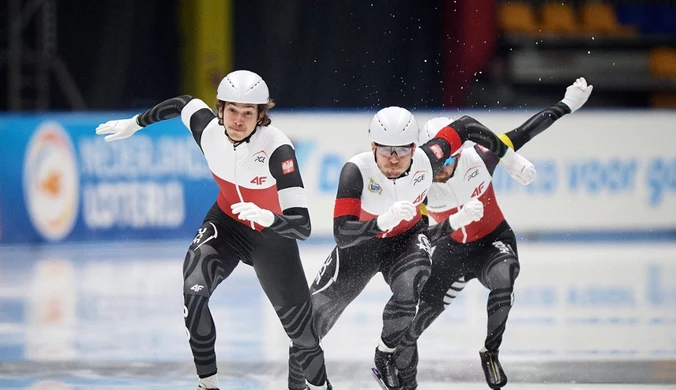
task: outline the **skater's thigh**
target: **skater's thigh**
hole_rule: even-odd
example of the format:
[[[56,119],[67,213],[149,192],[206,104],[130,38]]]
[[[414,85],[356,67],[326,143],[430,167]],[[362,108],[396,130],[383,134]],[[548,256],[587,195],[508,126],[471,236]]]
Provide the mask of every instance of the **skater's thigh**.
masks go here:
[[[227,228],[220,226],[214,222],[206,221],[198,230],[186,254],[183,265],[184,293],[199,295],[210,295],[220,283],[230,275],[239,262],[239,255],[229,246],[223,244],[227,239]]]
[[[257,277],[267,297],[274,306],[292,306],[307,302],[310,298],[308,283],[302,264],[296,240],[284,238],[273,232],[264,231],[256,242],[253,254],[253,267]]]
[[[311,286],[315,325],[320,337],[324,337],[337,321],[345,309],[362,291],[378,270],[379,257],[373,251],[363,250],[355,250],[351,248],[342,249],[335,247],[325,261]]]
[[[466,250],[459,244],[455,242],[450,242],[450,238],[438,241],[432,253],[432,268],[430,276],[421,293],[421,299],[430,303],[442,303],[448,291],[454,288],[454,283],[470,272],[467,263],[471,256],[471,252]]]
[[[381,254],[371,248],[360,248],[365,245],[341,249],[337,247],[334,248],[324,262],[312,284],[311,289],[313,295],[320,294],[330,299],[338,299],[345,300],[349,302],[358,296],[368,283],[378,271],[381,260]]]
[[[427,236],[421,232],[393,238],[392,245],[388,245],[389,252],[386,255],[387,259],[383,264],[381,268],[384,279],[397,299],[404,300],[412,299],[417,301],[419,297],[419,293],[422,288],[430,276],[431,270],[430,245]]]

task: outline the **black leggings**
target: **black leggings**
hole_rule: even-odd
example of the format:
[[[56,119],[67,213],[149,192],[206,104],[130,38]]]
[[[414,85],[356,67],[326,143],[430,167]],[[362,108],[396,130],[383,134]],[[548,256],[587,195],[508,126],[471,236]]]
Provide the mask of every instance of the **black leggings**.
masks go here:
[[[373,239],[365,243],[344,249],[334,248],[322,267],[311,288],[315,323],[320,339],[326,335],[349,304],[358,296],[375,274],[381,272],[393,295],[386,304],[382,315],[383,323],[381,338],[385,345],[395,347],[399,342],[415,314],[421,290],[430,274],[429,243],[420,226],[400,235],[383,239]],[[298,363],[290,355],[289,364],[289,389],[303,389]]]
[[[519,273],[519,264],[516,249],[516,240],[512,230],[508,227],[498,230],[486,237],[474,242],[462,244],[448,238],[439,241],[434,248],[432,256],[432,273],[422,292],[418,312],[398,346],[395,356],[395,362],[400,374],[405,389],[415,389],[418,362],[417,339],[445,309],[462,290],[469,279],[476,277],[486,288],[490,289],[487,304],[488,321],[485,348],[491,351],[497,351],[501,345],[508,315],[513,303],[513,293],[514,283]]]
[[[291,342],[291,351],[301,364],[302,374],[310,383],[320,385],[326,381],[323,352],[319,343],[319,338],[314,329],[312,314],[312,304],[305,274],[302,266],[296,241],[282,237],[269,229],[258,232],[226,215],[215,204],[207,215],[190,246],[183,265],[184,288],[184,317],[197,372],[200,377],[209,377],[217,372],[215,349],[216,329],[208,306],[209,298],[220,282],[226,279],[241,261],[253,267],[261,286],[276,312]]]

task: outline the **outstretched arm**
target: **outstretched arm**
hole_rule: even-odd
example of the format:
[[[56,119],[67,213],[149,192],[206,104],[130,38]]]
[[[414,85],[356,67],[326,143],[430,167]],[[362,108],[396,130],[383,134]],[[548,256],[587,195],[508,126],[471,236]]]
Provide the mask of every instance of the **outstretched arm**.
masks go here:
[[[189,95],[182,95],[164,101],[158,104],[144,112],[136,116],[136,121],[139,126],[144,127],[157,122],[179,116],[186,105],[195,98]]]
[[[107,142],[124,139],[129,137],[142,128],[151,124],[164,120],[170,119],[181,115],[184,123],[192,132],[198,142],[202,132],[207,125],[215,116],[211,110],[205,103],[200,100],[188,95],[184,95],[168,99],[158,104],[142,113],[138,114],[131,118],[118,120],[109,121],[96,127],[96,134],[108,134],[105,138]]]
[[[574,112],[585,104],[593,89],[593,85],[587,85],[585,78],[578,78],[573,84],[568,87],[563,100],[548,108],[539,112],[531,117],[520,126],[498,137],[511,148],[516,151],[522,147],[533,138],[548,128],[556,121],[565,115]]]
[[[498,156],[506,166],[512,168],[507,170],[510,175],[522,184],[529,184],[535,178],[535,169],[529,161],[512,150],[489,129],[472,117],[464,116],[442,128],[431,140],[420,147],[428,156],[434,175],[442,168],[446,160],[467,141],[472,141]]]
[[[498,138],[498,136],[485,126],[472,117],[464,116],[444,127],[430,140],[420,147],[425,152],[429,159],[434,173],[441,169],[445,161],[460,148],[465,141],[472,141],[484,147],[500,157],[503,157],[509,150],[508,146]]]

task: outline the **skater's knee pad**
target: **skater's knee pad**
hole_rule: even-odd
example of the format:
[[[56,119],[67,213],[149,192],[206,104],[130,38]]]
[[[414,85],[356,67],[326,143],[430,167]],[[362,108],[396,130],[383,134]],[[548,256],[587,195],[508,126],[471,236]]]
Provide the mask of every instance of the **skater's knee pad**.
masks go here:
[[[396,300],[401,301],[418,301],[421,293],[431,273],[431,268],[428,264],[422,263],[414,266],[396,275],[391,282],[390,287]]]
[[[515,281],[519,274],[520,266],[517,258],[512,255],[506,255],[495,258],[488,264],[483,275],[483,284],[492,290],[497,289],[513,288]]]
[[[201,272],[195,272],[184,280],[183,292],[184,296],[189,295],[198,295],[208,297],[210,296],[210,291],[209,284],[204,276]]]
[[[212,291],[212,285],[217,282],[218,273],[215,265],[218,260],[218,255],[215,249],[207,244],[194,250],[190,249],[186,255],[186,259],[184,265],[184,286],[183,291],[184,295],[199,295],[209,297]]]

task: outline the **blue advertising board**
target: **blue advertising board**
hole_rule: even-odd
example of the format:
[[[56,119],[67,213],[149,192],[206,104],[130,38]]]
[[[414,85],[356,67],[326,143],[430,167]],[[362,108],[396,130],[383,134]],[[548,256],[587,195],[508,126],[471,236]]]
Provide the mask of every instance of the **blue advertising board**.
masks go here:
[[[122,142],[106,143],[102,137],[95,134],[95,126],[117,116],[100,114],[8,116],[0,118],[0,164],[0,243],[23,242],[105,240],[112,239],[189,238],[201,223],[203,216],[215,200],[218,190],[199,148],[190,133],[177,118],[158,124]]]

